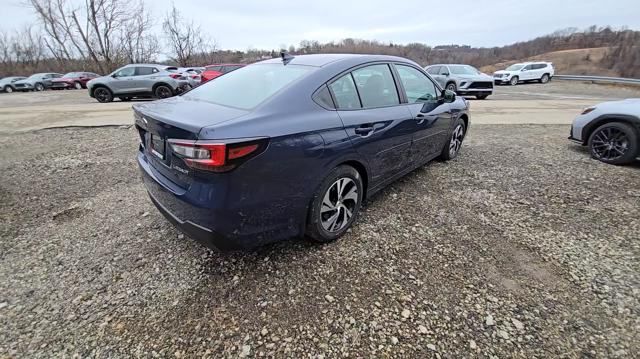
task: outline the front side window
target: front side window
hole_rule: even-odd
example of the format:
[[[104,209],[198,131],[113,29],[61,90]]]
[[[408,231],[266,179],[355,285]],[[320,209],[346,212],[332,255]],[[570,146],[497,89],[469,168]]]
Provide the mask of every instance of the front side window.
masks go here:
[[[351,73],[348,73],[335,81],[329,85],[330,88],[334,95],[336,103],[338,109],[357,109],[361,108],[361,106],[357,91]]]
[[[447,66],[441,66],[439,71],[439,75],[449,76],[448,75],[450,74]]]
[[[531,70],[533,67],[533,65],[529,65],[525,66],[522,70]]]
[[[199,86],[185,94],[184,97],[190,99],[210,102],[225,106],[249,110],[263,102],[283,88],[317,68],[298,65],[286,65],[279,64],[257,64],[244,67]]]
[[[404,65],[395,65],[401,82],[405,90],[407,99],[409,103],[416,103],[433,102],[437,101],[438,96],[438,92],[433,82],[425,75],[423,73],[412,67]]]
[[[117,71],[115,75],[117,76],[115,77],[123,77],[134,76],[135,71],[135,67],[126,67]]]
[[[369,108],[396,105],[400,104],[398,94],[392,74],[388,65],[384,64],[373,65],[355,70],[352,73],[357,86],[363,108]]]

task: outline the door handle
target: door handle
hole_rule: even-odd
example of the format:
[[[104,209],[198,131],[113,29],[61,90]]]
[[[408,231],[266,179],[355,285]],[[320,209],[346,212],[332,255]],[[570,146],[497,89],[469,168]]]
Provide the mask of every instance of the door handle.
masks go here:
[[[373,125],[364,125],[354,129],[356,134],[364,137],[370,134],[374,129]]]
[[[426,119],[430,123],[432,123],[436,121],[438,117],[437,115],[430,115],[418,114],[417,116],[416,114],[415,120],[416,120],[418,125],[420,125],[424,123]]]

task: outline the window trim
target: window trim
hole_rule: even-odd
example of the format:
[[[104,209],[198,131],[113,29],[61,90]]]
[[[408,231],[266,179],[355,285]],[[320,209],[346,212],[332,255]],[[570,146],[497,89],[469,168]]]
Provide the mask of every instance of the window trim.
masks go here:
[[[393,68],[391,61],[380,61],[378,60],[364,63],[354,66],[339,73],[324,83],[328,87],[335,105],[337,103],[333,91],[330,85],[347,74],[350,74],[354,83],[360,104],[360,108],[352,109],[343,109],[336,107],[336,111],[357,111],[375,109],[385,108],[404,105],[403,99],[404,95],[402,94],[398,85],[398,80]],[[363,107],[359,91],[358,86],[352,73],[361,68],[367,67],[373,65],[385,65],[388,67],[394,81],[399,101],[398,104],[389,105],[373,107]]]

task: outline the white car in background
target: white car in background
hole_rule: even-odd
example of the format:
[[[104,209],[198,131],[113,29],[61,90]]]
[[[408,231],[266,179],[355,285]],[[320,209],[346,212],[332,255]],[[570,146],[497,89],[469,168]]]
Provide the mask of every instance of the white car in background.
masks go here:
[[[496,71],[493,76],[494,80],[496,84],[505,84],[516,85],[520,82],[533,81],[537,81],[543,84],[549,82],[555,73],[552,62],[526,62],[524,63],[517,63],[510,66],[504,70]]]
[[[606,163],[620,165],[631,163],[640,155],[640,97],[626,100],[606,102],[587,108],[573,121],[571,128],[569,139],[589,148],[592,157]]]

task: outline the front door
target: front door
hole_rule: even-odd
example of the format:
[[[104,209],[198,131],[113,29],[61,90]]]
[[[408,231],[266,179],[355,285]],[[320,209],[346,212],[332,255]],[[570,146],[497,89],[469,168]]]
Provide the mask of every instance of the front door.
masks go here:
[[[442,102],[441,92],[432,80],[420,70],[412,66],[400,64],[394,64],[407,99],[407,106],[414,120],[413,142],[410,153],[410,159],[415,165],[419,165],[431,159],[440,153],[447,140],[452,122],[452,116],[450,104]]]
[[[388,64],[376,64],[359,68],[346,74],[329,84],[330,89],[336,101],[336,105],[348,136],[354,147],[368,162],[373,186],[382,181],[391,177],[404,169],[408,164],[408,155],[412,140],[413,120],[411,115],[405,105],[401,105],[398,91],[395,82]]]
[[[114,74],[114,80],[109,83],[109,87],[113,90],[115,94],[131,92],[130,88],[134,87],[135,75],[135,67],[129,66],[131,67],[126,67],[119,70]]]

